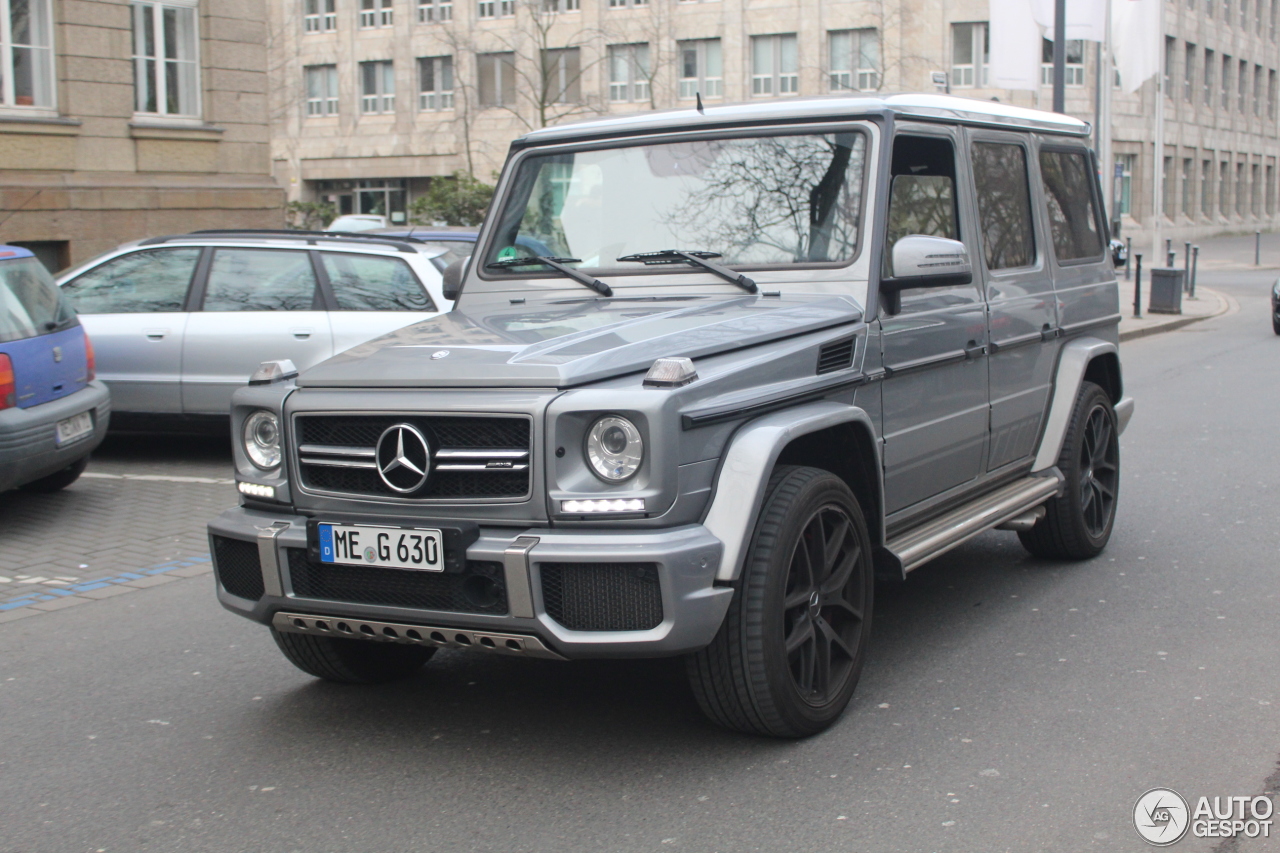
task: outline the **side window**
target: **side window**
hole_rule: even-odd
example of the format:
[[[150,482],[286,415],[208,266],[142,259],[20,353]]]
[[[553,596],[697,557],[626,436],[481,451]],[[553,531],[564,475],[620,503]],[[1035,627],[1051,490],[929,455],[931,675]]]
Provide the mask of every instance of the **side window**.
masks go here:
[[[217,249],[209,270],[203,306],[205,312],[308,310],[313,308],[317,289],[316,280],[308,253],[304,251],[264,249]]]
[[[355,254],[323,252],[322,257],[325,271],[330,281],[339,310],[362,311],[435,311],[435,306],[408,264],[399,258]]]
[[[174,312],[184,310],[187,291],[201,250],[197,248],[171,248],[135,252],[112,259],[88,271],[63,285],[62,290],[81,314]]]
[[[1035,260],[1035,253],[1026,150],[1021,144],[978,142],[973,145],[972,156],[980,229],[987,268],[993,271],[1030,266]]]
[[[959,239],[955,184],[955,160],[953,147],[950,140],[926,137],[900,136],[894,140],[891,187],[887,225],[886,258],[891,258],[891,248],[902,236],[921,235]]]
[[[1058,262],[1096,258],[1102,256],[1102,243],[1091,185],[1093,179],[1085,153],[1054,150],[1042,150],[1039,155],[1052,240]]]

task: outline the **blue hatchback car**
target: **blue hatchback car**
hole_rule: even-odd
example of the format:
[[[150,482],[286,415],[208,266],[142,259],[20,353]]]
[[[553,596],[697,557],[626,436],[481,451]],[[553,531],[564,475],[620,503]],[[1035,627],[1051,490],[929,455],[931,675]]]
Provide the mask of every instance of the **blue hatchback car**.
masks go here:
[[[82,474],[90,454],[105,437],[110,413],[109,393],[104,383],[95,379],[93,349],[75,313],[41,263],[26,249],[0,244],[0,492],[19,487],[33,491],[52,492],[70,485]]]

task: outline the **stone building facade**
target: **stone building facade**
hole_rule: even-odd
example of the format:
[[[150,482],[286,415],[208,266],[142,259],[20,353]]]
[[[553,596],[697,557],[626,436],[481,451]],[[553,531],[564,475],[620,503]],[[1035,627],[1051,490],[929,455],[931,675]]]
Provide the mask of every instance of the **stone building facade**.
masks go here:
[[[52,269],[78,263],[127,240],[199,228],[281,227],[283,195],[271,176],[267,116],[267,8],[255,0],[0,0],[0,14],[8,25],[0,29],[0,241],[30,246]]]
[[[501,166],[511,139],[528,129],[580,117],[691,105],[698,92],[707,103],[856,91],[934,91],[933,72],[945,72],[953,94],[1047,108],[1052,101],[1048,75],[1039,92],[995,90],[988,85],[987,0],[532,0],[273,0],[270,6],[274,172],[292,199],[332,201],[343,212],[382,213],[402,222],[413,198],[433,179],[463,168],[484,179]],[[1277,84],[1276,0],[1169,0],[1167,10],[1166,144],[1161,163],[1166,187],[1164,234],[1177,239],[1276,226]],[[1114,162],[1104,167],[1108,206],[1124,234],[1140,238],[1152,228],[1151,185],[1156,84],[1153,79],[1131,96],[1113,88]],[[1066,111],[1096,123],[1099,87],[1097,44],[1069,44]]]

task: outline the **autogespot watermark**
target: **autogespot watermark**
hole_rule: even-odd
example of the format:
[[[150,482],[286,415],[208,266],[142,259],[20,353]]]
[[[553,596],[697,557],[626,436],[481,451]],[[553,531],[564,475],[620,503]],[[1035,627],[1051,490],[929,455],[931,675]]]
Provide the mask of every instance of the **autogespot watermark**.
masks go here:
[[[1151,845],[1163,847],[1173,845],[1189,834],[1196,838],[1270,837],[1274,804],[1268,796],[1200,796],[1193,810],[1185,798],[1169,788],[1154,788],[1143,794],[1135,804],[1133,814],[1135,828],[1141,837]]]

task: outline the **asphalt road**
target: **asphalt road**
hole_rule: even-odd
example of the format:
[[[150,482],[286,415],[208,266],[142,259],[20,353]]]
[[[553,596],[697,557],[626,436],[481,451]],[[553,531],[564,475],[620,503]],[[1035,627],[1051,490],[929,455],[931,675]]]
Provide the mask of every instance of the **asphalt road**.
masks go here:
[[[880,589],[872,649],[862,683],[845,718],[827,734],[800,743],[760,740],[722,732],[701,720],[676,661],[570,664],[492,659],[477,653],[442,653],[413,681],[377,688],[340,687],[311,680],[286,664],[263,629],[220,610],[208,574],[0,625],[0,851],[309,851],[1019,851],[1146,850],[1130,822],[1134,801],[1150,787],[1170,786],[1187,796],[1252,795],[1280,787],[1280,646],[1278,639],[1280,338],[1271,333],[1265,300],[1272,275],[1217,273],[1201,279],[1238,299],[1239,312],[1123,345],[1127,389],[1137,398],[1137,412],[1122,442],[1123,482],[1118,527],[1104,556],[1080,564],[1050,564],[1026,557],[1013,534],[993,532],[919,570],[902,587]],[[1231,844],[1187,838],[1178,851],[1236,850]],[[1278,841],[1239,845],[1248,851],[1280,848]]]

